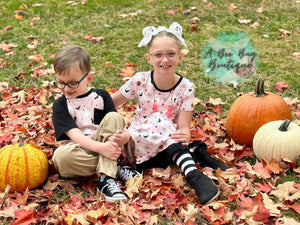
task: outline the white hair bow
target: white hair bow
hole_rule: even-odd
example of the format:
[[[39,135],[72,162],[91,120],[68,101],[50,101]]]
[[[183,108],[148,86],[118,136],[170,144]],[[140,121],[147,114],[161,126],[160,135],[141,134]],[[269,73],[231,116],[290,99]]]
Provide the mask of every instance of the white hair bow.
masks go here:
[[[187,47],[183,38],[182,37],[182,26],[176,22],[174,22],[170,25],[169,29],[163,26],[159,26],[157,30],[154,26],[149,26],[144,28],[143,31],[144,38],[141,41],[138,46],[139,47],[141,47],[148,44],[151,40],[153,36],[157,35],[159,32],[164,31],[168,32],[173,34],[180,40],[181,44]]]

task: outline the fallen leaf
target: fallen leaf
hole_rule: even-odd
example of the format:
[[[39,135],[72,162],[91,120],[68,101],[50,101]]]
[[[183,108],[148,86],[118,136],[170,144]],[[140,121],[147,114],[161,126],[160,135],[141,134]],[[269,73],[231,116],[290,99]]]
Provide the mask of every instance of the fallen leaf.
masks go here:
[[[279,173],[283,172],[283,170],[275,160],[276,159],[272,159],[270,163],[269,160],[265,158],[262,160],[264,160],[266,164],[266,168],[270,171],[275,174],[281,174]]]
[[[33,210],[32,209],[27,211],[23,209],[19,210],[16,210],[14,211],[16,218],[11,224],[12,225],[30,225],[32,223],[36,223],[36,219],[34,218],[34,214],[35,214]]]
[[[263,163],[256,161],[256,163],[253,167],[254,171],[255,171],[255,175],[259,178],[267,179],[272,177],[271,176],[271,175],[269,171],[263,164]]]
[[[277,38],[282,39],[280,38],[285,38],[291,35],[292,33],[290,31],[283,29],[279,29],[279,32],[282,34]]]
[[[211,2],[210,2],[206,5],[206,7],[210,7],[214,4]]]
[[[125,68],[123,68],[121,69],[122,73],[119,73],[118,76],[129,77],[133,76],[135,74],[135,70],[132,68],[134,67],[128,66]]]
[[[229,10],[233,11],[237,9],[238,7],[233,3],[231,3],[229,7]]]
[[[299,215],[300,213],[300,204],[296,203],[291,204],[293,205],[287,205],[288,207],[294,209]]]
[[[12,25],[9,25],[5,27],[4,30],[6,31],[11,28],[12,28]]]
[[[261,26],[260,25],[258,22],[254,22],[250,27],[255,29]]]
[[[250,24],[251,23],[251,19],[240,19],[237,21],[241,24]]]
[[[295,58],[300,59],[300,52],[295,52],[291,54],[293,55],[291,56],[297,57]]]
[[[258,187],[254,188],[258,191],[268,193],[272,191],[273,190],[272,187],[269,187],[271,186],[265,183],[256,183],[254,184]]]
[[[18,20],[23,20],[23,17],[21,15],[17,14],[15,14],[14,17]]]
[[[283,88],[289,88],[290,86],[290,85],[283,82],[276,82],[275,87],[275,89],[280,90],[278,91],[283,92]]]
[[[261,13],[265,12],[264,11],[264,6],[259,7],[261,8],[256,9],[256,12]]]

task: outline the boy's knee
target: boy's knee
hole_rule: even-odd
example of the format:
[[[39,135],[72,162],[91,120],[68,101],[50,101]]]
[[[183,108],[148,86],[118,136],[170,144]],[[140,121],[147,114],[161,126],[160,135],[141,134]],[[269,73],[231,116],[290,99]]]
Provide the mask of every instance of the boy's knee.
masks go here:
[[[113,123],[115,122],[117,124],[123,124],[125,127],[125,118],[117,112],[110,112],[108,113],[107,113],[103,119],[104,120],[110,122],[108,123]]]

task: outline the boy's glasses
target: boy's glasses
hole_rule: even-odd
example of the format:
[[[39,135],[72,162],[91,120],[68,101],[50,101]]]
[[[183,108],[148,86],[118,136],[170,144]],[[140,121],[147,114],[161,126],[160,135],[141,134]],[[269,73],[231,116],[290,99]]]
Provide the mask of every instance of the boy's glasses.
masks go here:
[[[90,72],[86,73],[79,81],[71,81],[66,83],[64,82],[60,82],[54,81],[53,83],[55,87],[60,89],[64,89],[66,86],[66,84],[69,88],[74,89],[78,88],[80,84],[85,78],[89,73]]]
[[[178,56],[179,52],[177,51],[169,51],[171,52],[167,52],[165,53],[159,52],[151,53],[150,56],[151,56],[155,59],[160,60],[164,58],[165,57],[167,57],[169,59],[173,59]]]

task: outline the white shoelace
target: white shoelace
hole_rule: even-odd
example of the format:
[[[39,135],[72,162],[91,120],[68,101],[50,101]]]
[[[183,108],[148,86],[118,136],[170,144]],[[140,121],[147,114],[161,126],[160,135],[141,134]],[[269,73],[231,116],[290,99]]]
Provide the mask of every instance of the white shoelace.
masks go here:
[[[119,177],[123,180],[127,181],[132,175],[132,172],[131,171],[126,169],[120,168],[120,170]]]
[[[107,180],[107,184],[101,189],[103,190],[106,186],[110,192],[113,193],[113,194],[122,192],[120,186],[112,180]]]

